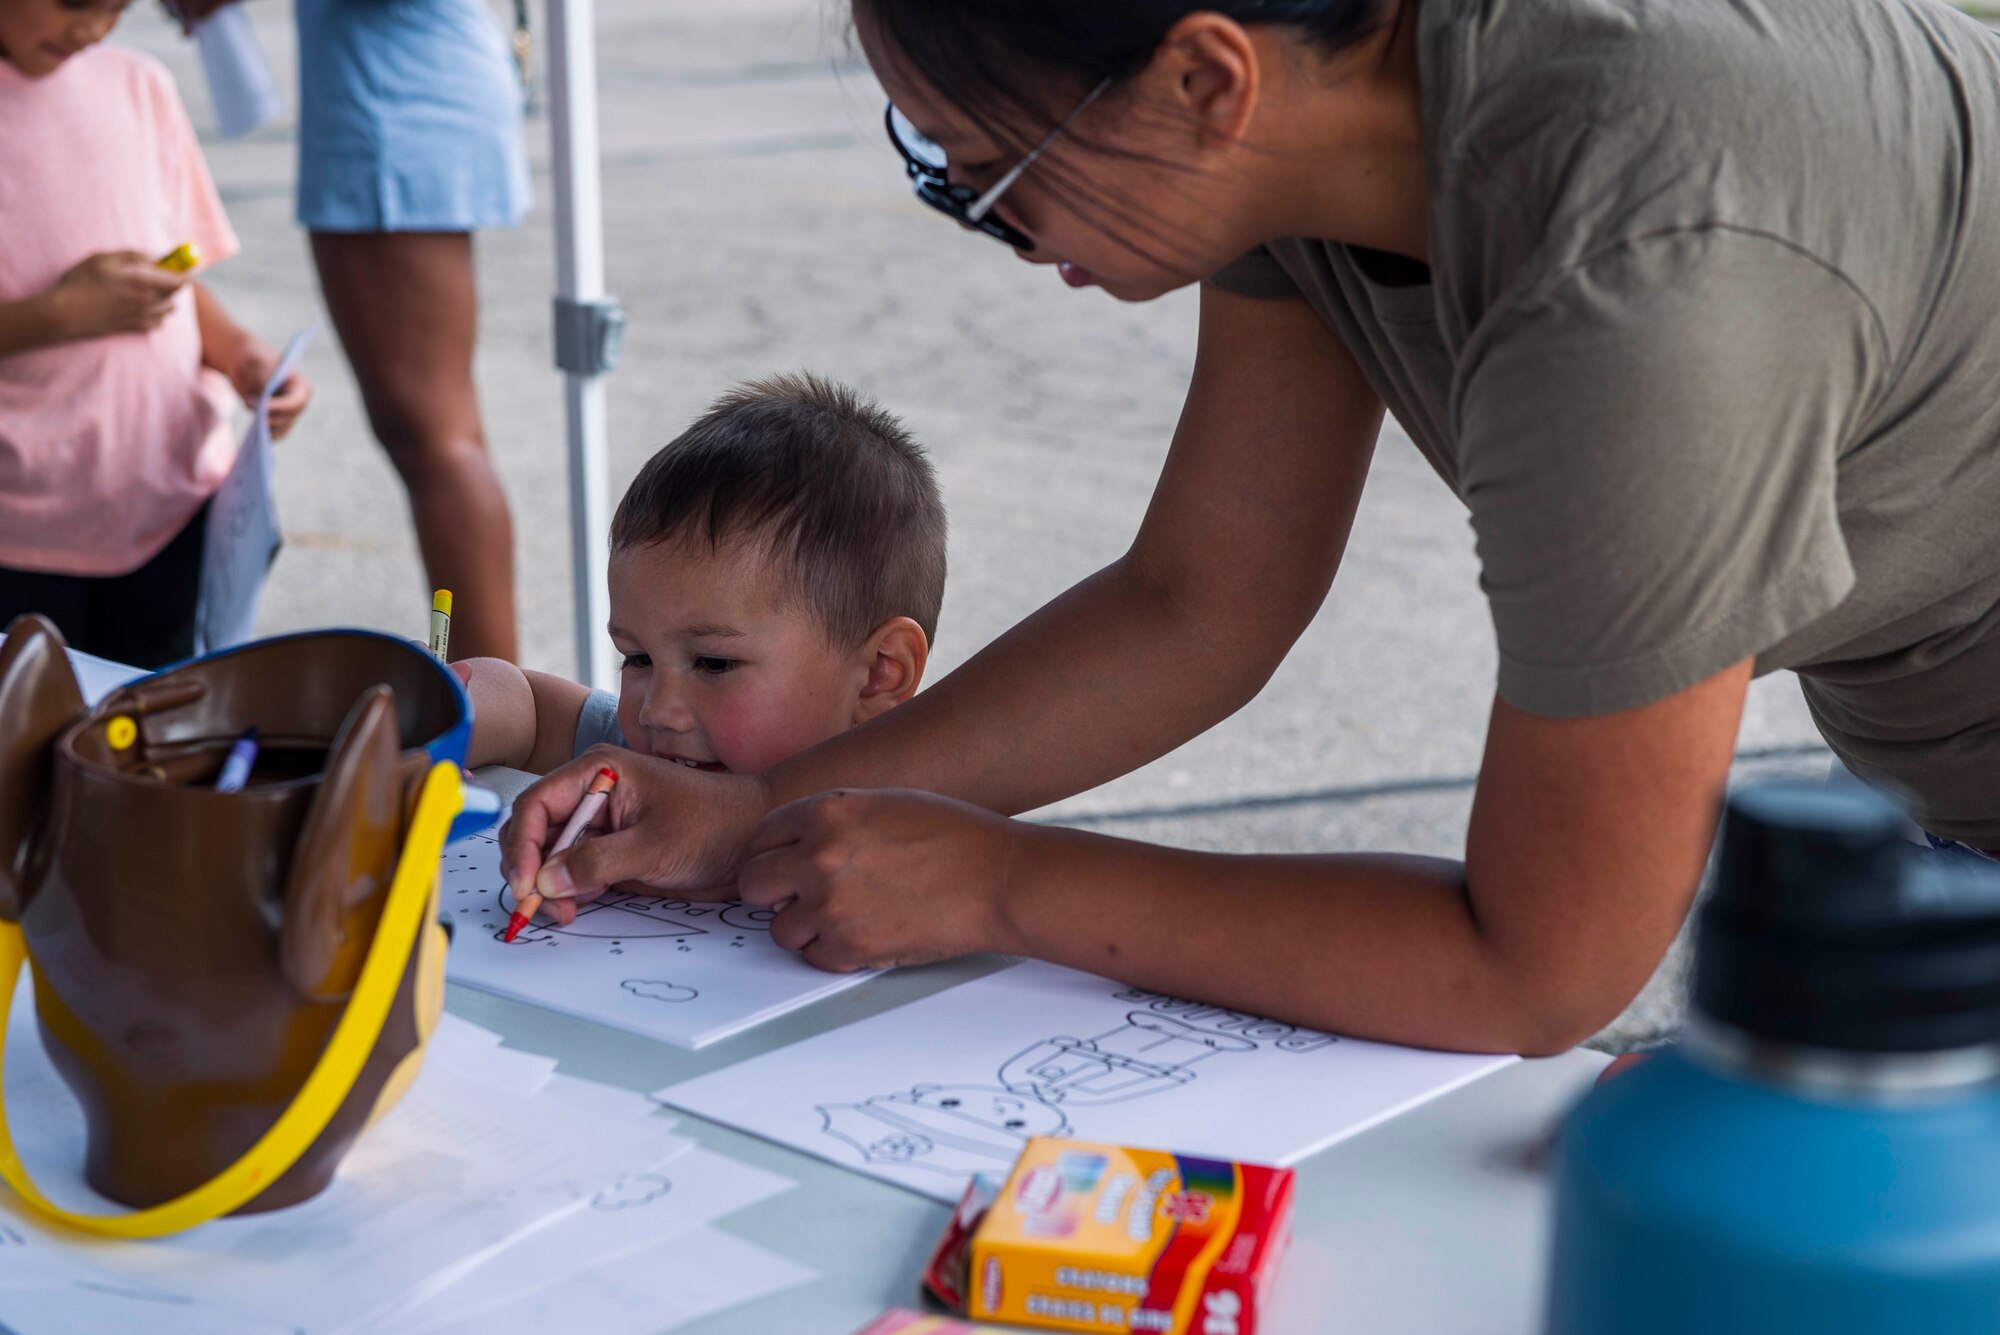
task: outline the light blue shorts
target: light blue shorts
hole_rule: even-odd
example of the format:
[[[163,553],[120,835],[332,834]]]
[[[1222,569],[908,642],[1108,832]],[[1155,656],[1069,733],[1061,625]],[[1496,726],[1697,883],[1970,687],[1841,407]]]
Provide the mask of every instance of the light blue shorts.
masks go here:
[[[326,232],[469,231],[518,223],[531,203],[531,189],[522,136],[522,94],[497,18],[481,0],[295,0],[300,68],[300,141],[297,218],[304,228]]]

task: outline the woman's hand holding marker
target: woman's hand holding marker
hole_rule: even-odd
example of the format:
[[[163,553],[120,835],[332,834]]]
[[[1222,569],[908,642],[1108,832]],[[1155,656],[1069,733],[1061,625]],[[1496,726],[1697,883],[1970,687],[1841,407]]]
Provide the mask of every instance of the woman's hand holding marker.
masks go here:
[[[581,801],[573,812],[551,851],[551,856],[560,855],[571,848],[603,807],[609,795],[618,784],[618,774],[608,766],[602,766],[594,775]],[[504,942],[511,943],[541,907],[543,896],[531,891],[525,895],[517,894],[517,909],[512,915],[503,937]]]
[[[720,902],[736,898],[732,876],[752,834],[771,804],[764,782],[757,776],[710,773],[614,747],[597,745],[518,796],[500,837],[503,873],[518,901],[531,892],[543,897],[546,914],[561,926],[573,921],[577,909],[614,885],[652,893],[668,891],[694,901]],[[561,828],[578,807],[587,777],[606,765],[615,767],[620,779],[605,808],[604,831],[565,854],[547,849],[550,831]],[[678,837],[661,840],[659,830],[670,823]]]

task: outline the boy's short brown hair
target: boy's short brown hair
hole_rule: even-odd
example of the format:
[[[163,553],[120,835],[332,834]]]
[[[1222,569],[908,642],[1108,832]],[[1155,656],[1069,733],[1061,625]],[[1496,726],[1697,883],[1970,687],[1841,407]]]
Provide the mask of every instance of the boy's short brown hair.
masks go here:
[[[619,503],[610,532],[614,549],[702,537],[710,544],[754,535],[785,565],[795,592],[839,648],[858,643],[886,619],[907,615],[934,641],[946,574],[946,517],[929,457],[892,415],[845,387],[807,372],[747,382],[732,389],[642,468]]]

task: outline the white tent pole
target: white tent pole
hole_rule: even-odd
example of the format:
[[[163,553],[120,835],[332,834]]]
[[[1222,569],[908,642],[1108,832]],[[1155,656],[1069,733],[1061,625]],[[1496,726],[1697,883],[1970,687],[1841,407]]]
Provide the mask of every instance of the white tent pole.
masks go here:
[[[557,365],[564,371],[572,546],[577,677],[595,687],[615,689],[617,675],[605,628],[609,615],[606,569],[608,558],[608,511],[604,374],[615,364],[624,317],[616,302],[604,293],[603,246],[593,8],[592,0],[549,0],[548,76],[552,142],[556,257],[555,344]]]

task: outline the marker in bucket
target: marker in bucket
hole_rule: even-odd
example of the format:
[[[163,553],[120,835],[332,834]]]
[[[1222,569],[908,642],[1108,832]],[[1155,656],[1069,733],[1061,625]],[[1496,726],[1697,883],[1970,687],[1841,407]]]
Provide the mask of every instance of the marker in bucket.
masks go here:
[[[239,793],[246,785],[259,752],[259,729],[253,725],[233,744],[216,781],[215,791],[219,793]]]
[[[576,843],[584,830],[601,809],[618,780],[616,773],[608,767],[601,767],[593,777],[585,795],[549,852],[549,858],[566,851]],[[503,935],[503,942],[512,943],[522,929],[528,925],[543,903],[543,897],[532,891],[520,900]]]
[[[429,650],[440,663],[447,661],[448,643],[453,602],[451,590],[441,589],[434,593],[431,613]]]

